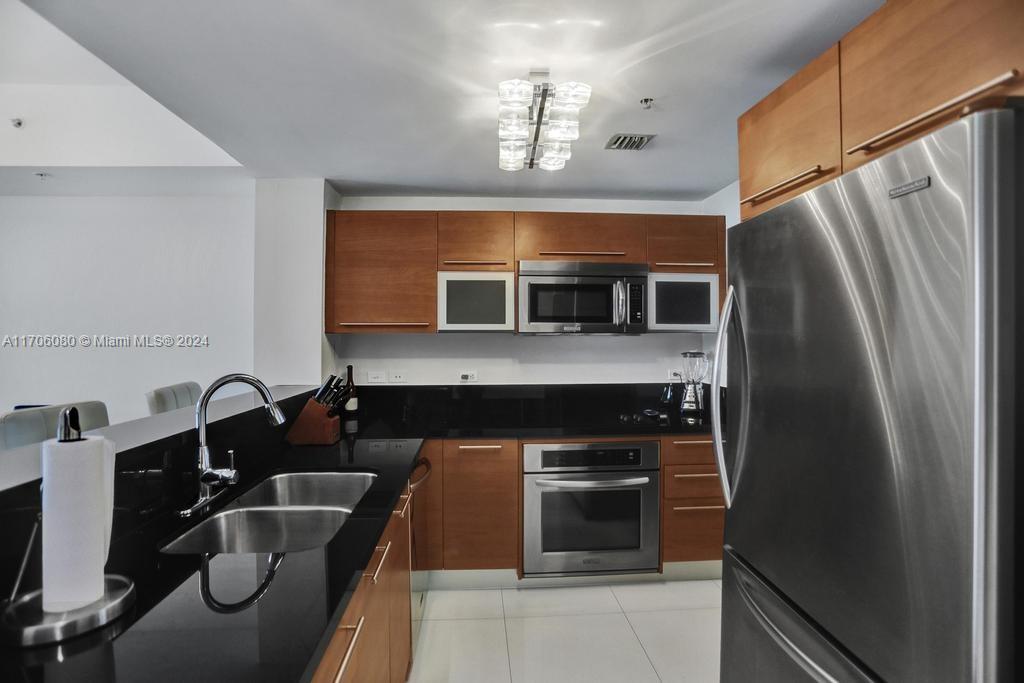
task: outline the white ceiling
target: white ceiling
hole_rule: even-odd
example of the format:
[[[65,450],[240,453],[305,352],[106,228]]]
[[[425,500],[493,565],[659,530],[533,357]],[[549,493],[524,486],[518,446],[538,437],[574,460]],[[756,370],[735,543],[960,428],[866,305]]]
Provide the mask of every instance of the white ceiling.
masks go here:
[[[238,167],[238,163],[209,140],[94,55],[17,0],[0,0],[0,194],[12,194],[16,188],[69,188],[71,178],[84,182],[86,168],[119,167]],[[47,169],[62,168],[50,184],[40,185],[33,174],[38,166]],[[22,119],[22,127],[11,126],[10,119]],[[67,167],[80,169],[72,174]]]
[[[583,0],[512,2],[489,0],[376,0],[363,2],[316,0],[206,0],[107,2],[100,0],[25,0],[33,8],[209,138],[257,175],[268,177],[326,177],[345,194],[432,194],[687,199],[703,198],[737,178],[735,118],[879,6],[880,0]],[[592,104],[581,113],[581,137],[565,170],[553,173],[537,170],[508,173],[497,169],[495,85],[502,79],[525,76],[532,67],[549,67],[553,81],[581,80],[593,85]],[[605,140],[615,132],[657,133],[658,137],[643,153],[604,151]],[[645,112],[638,103],[642,97],[655,97],[654,109]]]

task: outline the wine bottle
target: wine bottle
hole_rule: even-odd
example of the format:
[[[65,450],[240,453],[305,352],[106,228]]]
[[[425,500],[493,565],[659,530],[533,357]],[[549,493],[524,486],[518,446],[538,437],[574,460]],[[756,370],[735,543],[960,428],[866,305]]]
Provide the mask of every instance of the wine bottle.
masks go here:
[[[355,413],[358,409],[358,403],[357,388],[354,380],[353,365],[347,365],[347,386],[349,390],[348,398],[344,405],[344,411],[347,413]]]

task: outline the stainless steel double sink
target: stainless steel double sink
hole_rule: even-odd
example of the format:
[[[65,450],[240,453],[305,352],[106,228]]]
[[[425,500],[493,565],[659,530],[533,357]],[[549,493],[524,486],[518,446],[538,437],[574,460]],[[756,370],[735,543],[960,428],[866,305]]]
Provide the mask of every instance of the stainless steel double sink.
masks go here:
[[[256,553],[283,553],[307,550],[325,545],[337,533],[361,498],[372,485],[377,474],[363,472],[302,472],[280,474],[269,477],[218,512],[186,532],[162,548],[162,552],[172,554]]]

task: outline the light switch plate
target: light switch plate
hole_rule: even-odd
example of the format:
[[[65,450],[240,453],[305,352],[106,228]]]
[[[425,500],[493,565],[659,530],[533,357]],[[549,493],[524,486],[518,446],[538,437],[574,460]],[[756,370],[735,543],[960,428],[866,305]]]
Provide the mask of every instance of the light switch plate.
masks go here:
[[[367,383],[387,383],[387,375],[386,371],[382,370],[368,370],[367,373]]]

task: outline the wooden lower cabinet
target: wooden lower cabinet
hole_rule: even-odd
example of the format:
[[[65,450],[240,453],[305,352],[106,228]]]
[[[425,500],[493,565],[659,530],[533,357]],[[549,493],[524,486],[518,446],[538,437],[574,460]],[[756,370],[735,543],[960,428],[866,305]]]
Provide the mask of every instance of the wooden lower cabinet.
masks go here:
[[[391,542],[391,551],[385,567],[387,574],[389,621],[389,646],[390,678],[391,683],[406,682],[410,666],[412,653],[411,552],[411,531],[410,526],[411,504],[408,494],[404,494],[400,500],[398,508],[393,512],[392,519],[385,534]]]
[[[411,625],[410,542],[410,506],[406,506],[407,496],[402,496],[383,533],[354,594],[328,646],[312,679],[314,683],[401,683],[406,681],[411,661]]]
[[[724,526],[724,503],[710,439],[703,435],[663,437],[661,445],[662,467],[662,499],[661,503],[662,539],[662,562],[717,560],[722,558]]]
[[[415,491],[412,501],[412,533],[413,537],[412,562],[413,570],[440,570],[444,568],[443,545],[443,475],[444,471],[443,448],[443,441],[438,439],[424,441],[420,451],[420,460],[426,463],[417,467],[411,477]]]
[[[445,569],[492,569],[513,568],[517,566],[519,503],[518,485],[520,477],[518,441],[514,439],[482,440],[446,440],[443,445],[443,563]]]
[[[684,501],[663,500],[662,524],[663,528],[663,562],[712,560],[721,560],[723,552],[724,518],[724,510],[721,505],[692,505]]]

